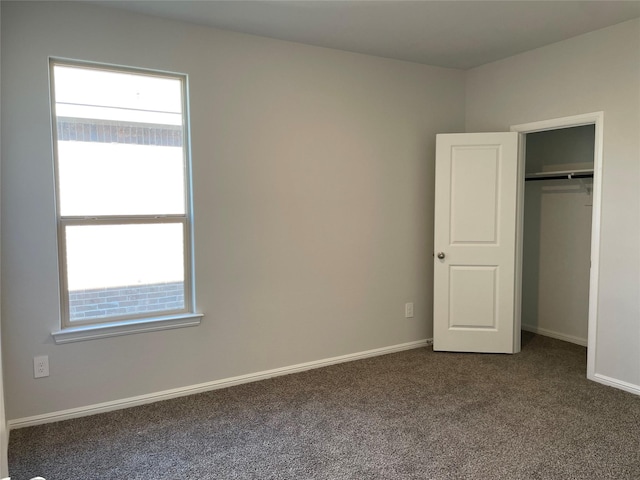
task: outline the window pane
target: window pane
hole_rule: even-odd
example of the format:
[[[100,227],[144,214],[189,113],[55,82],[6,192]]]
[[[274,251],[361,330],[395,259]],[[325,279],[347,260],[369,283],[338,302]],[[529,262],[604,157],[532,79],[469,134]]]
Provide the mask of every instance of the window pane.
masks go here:
[[[183,223],[157,223],[151,224],[95,225],[69,226],[65,227],[68,293],[70,321],[83,321],[117,316],[134,315],[150,312],[169,312],[185,310],[184,288]]]
[[[58,141],[58,158],[60,215],[68,216],[184,214],[185,209],[183,153],[180,147],[167,147],[130,145],[114,143],[110,144]]]
[[[183,148],[182,84],[179,79],[158,77],[147,75],[56,65],[54,69],[60,211],[61,216],[134,215],[185,214],[185,158]]]
[[[181,83],[179,79],[119,71],[111,71],[86,67],[54,65],[56,109],[64,108],[58,115],[67,116],[68,112],[73,112],[73,116],[117,120],[141,121],[149,123],[169,123],[166,121],[156,121],[166,115],[174,115],[174,124],[181,124],[180,116],[182,112],[181,91]],[[79,116],[78,111],[87,113]]]

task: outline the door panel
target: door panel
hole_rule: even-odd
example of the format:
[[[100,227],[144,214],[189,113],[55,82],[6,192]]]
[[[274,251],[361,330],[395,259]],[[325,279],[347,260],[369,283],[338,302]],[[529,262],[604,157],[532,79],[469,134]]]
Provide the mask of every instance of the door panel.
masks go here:
[[[515,313],[515,281],[516,213],[518,177],[518,133],[477,133],[473,134],[445,134],[437,136],[436,170],[434,284],[434,350],[451,351],[514,353],[519,350],[519,343],[514,339]],[[438,258],[438,253],[444,254],[444,258]]]
[[[497,279],[497,266],[449,266],[450,290],[449,294],[450,299],[463,298],[467,300],[463,302],[450,303],[449,328],[470,330],[475,329],[496,329]]]
[[[500,149],[496,146],[489,146],[485,148],[454,147],[451,153],[451,174],[450,178],[451,202],[450,224],[451,228],[451,243],[495,243],[498,209],[497,187],[499,180]],[[473,196],[464,193],[473,191]]]

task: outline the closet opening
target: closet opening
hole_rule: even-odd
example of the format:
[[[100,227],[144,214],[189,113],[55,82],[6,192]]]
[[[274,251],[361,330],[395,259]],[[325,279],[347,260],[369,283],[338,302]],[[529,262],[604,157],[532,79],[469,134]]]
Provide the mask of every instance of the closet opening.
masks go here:
[[[510,130],[520,132],[520,176],[521,184],[519,200],[519,281],[521,330],[562,340],[588,347],[587,376],[591,378],[594,367],[597,312],[597,279],[600,218],[600,179],[602,156],[602,113],[514,126]]]

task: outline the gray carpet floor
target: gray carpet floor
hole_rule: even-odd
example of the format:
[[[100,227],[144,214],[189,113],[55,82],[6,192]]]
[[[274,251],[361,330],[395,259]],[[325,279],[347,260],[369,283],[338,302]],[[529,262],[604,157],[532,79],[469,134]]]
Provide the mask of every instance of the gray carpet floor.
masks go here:
[[[9,457],[11,480],[24,480],[40,474],[48,480],[87,479],[474,479],[640,479],[640,397],[586,380],[586,348],[540,336],[523,334],[523,352],[514,356],[440,353],[424,348],[343,364],[115,412],[11,431]]]

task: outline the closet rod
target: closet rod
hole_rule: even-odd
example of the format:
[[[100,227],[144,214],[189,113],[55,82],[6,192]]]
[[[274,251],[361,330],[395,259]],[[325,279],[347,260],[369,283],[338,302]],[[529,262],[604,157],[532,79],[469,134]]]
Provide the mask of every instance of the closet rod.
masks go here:
[[[593,173],[565,173],[559,174],[555,173],[551,173],[547,175],[543,174],[538,174],[525,177],[525,181],[541,181],[545,180],[570,179],[593,178]]]

